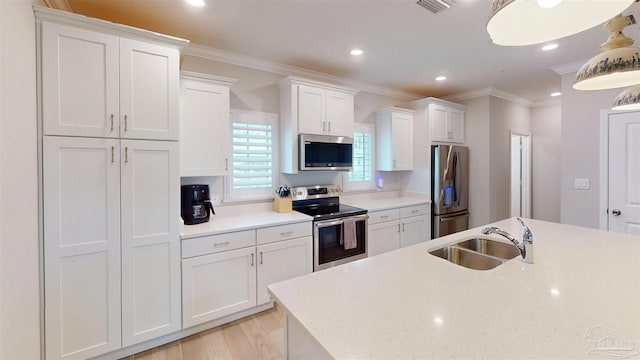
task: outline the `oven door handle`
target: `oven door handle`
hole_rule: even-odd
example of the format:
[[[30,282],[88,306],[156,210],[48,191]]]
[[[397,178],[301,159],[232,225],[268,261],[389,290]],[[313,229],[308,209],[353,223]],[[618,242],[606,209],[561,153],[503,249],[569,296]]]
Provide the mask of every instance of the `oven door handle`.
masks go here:
[[[370,217],[366,214],[361,215],[349,216],[338,220],[330,220],[318,221],[314,223],[316,228],[321,228],[339,225],[341,225],[344,223],[344,219],[348,219],[355,218],[357,222],[358,221],[363,221],[368,219]]]
[[[332,226],[341,225],[345,222],[342,220],[327,220],[329,221],[324,221],[316,222],[315,225],[318,228],[330,227]]]

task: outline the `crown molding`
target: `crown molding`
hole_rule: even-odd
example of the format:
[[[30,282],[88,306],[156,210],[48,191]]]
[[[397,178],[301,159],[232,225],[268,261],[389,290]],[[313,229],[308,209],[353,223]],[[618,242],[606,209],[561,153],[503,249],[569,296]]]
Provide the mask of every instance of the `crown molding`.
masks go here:
[[[527,107],[532,107],[534,103],[531,101],[526,99],[498,89],[492,87],[488,87],[472,91],[465,92],[444,97],[445,100],[455,102],[479,97],[484,96],[492,96],[513,102],[521,105]]]
[[[563,64],[551,67],[551,70],[558,74],[559,75],[564,75],[577,72],[589,59],[582,59],[584,60],[579,60],[574,62]]]
[[[423,97],[412,93],[402,91],[373,85],[337,76],[293,66],[239,54],[227,51],[192,43],[187,48],[183,55],[198,57],[206,59],[254,69],[290,76],[296,76],[307,77],[354,88],[360,91],[397,98],[406,101],[411,101]]]
[[[67,0],[43,0],[44,3],[50,8],[61,10],[69,12],[73,12],[73,11],[70,5]]]
[[[552,100],[547,100],[534,102],[531,106],[531,108],[545,107],[552,106],[560,106],[562,103],[561,99],[550,99]]]

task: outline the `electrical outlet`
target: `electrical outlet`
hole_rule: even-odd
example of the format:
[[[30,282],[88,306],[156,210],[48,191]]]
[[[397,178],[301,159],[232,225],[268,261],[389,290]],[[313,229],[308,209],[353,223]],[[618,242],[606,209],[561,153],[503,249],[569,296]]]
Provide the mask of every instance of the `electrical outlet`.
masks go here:
[[[588,178],[575,178],[574,181],[574,188],[580,190],[589,190],[590,187],[589,180]]]
[[[221,197],[220,194],[216,193],[212,193],[214,194],[211,194],[211,201],[212,205],[220,205],[221,201]]]

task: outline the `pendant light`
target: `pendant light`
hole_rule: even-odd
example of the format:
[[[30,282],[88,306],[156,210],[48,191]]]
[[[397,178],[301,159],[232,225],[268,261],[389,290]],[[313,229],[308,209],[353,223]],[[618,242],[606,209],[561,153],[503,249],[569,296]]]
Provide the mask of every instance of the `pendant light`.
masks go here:
[[[487,25],[487,30],[493,42],[498,45],[517,46],[536,44],[569,36],[588,29],[600,24],[625,10],[636,0],[493,0]]]
[[[623,34],[622,29],[628,25],[635,24],[635,20],[633,16],[623,16],[619,15],[605,23],[603,28],[611,33],[608,40],[600,46],[601,53],[595,56],[585,63],[577,73],[573,88],[579,90],[596,90],[609,89],[634,85],[640,83],[640,48],[634,47],[630,47],[634,41]]]
[[[627,89],[618,95],[615,99],[613,105],[612,110],[640,110],[640,85],[636,85]]]

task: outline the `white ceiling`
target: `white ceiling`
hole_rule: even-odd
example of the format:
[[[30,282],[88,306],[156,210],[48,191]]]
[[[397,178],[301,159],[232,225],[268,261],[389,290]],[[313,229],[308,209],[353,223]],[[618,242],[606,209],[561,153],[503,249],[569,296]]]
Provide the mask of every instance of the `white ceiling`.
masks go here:
[[[598,53],[598,47],[609,35],[599,27],[556,41],[561,47],[551,52],[542,52],[539,45],[520,47],[503,47],[492,44],[485,28],[491,0],[457,0],[453,8],[435,14],[416,4],[416,0],[206,0],[205,8],[193,8],[178,0],[67,0],[74,12],[188,39],[193,43],[243,55],[338,76],[373,85],[404,91],[418,95],[439,97],[492,87],[534,102],[549,100],[551,92],[560,90],[560,77],[550,68],[585,60]],[[638,24],[625,29],[625,34],[636,40],[640,39]],[[355,47],[363,49],[366,53],[358,59],[348,53]],[[448,80],[439,83],[433,79],[439,75],[446,75]],[[638,20],[636,2],[631,9]]]

